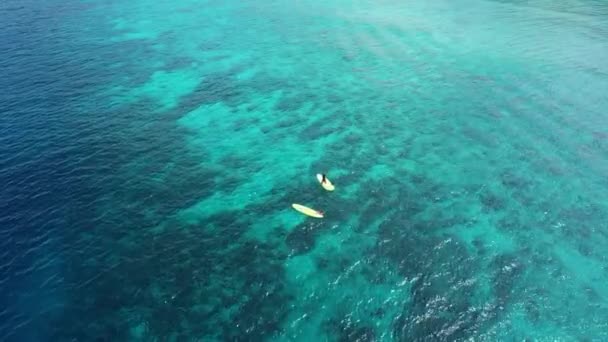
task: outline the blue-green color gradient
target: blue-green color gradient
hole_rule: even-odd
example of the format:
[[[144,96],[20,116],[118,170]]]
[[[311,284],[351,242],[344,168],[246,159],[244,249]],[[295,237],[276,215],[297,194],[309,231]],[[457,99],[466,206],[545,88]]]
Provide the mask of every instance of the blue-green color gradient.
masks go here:
[[[0,288],[0,341],[608,341],[608,2],[588,0],[334,0],[330,1],[228,0],[4,0],[0,2]],[[325,219],[308,218],[291,209],[294,202],[325,211]],[[316,172],[326,172],[337,190],[325,192],[315,179]]]

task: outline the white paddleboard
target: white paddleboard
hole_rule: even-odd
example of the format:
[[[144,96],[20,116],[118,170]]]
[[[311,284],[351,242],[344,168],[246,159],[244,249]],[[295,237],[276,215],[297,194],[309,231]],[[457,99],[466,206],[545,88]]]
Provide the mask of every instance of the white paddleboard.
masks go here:
[[[325,181],[324,183],[322,174],[317,174],[317,179],[324,189],[328,191],[334,191],[335,188],[333,184],[332,184],[326,176]]]

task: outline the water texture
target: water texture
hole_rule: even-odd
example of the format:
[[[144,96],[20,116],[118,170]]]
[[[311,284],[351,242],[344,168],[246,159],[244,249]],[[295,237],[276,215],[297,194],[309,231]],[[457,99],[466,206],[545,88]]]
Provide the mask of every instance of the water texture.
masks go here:
[[[0,197],[0,340],[5,341],[552,341],[608,341],[608,120],[608,4],[603,1],[384,0],[286,1],[5,0],[0,3]],[[295,202],[326,211],[324,220],[309,219],[290,209]],[[325,192],[314,179],[317,172],[327,172],[337,191]]]

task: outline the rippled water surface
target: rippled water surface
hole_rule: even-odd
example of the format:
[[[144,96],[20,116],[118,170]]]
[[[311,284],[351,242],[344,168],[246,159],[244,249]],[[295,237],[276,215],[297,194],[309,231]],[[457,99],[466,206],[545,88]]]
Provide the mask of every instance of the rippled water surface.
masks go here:
[[[530,1],[452,0],[219,1],[2,0],[0,8],[0,341],[435,341],[608,340],[608,3],[589,0]],[[325,211],[325,219],[306,218],[290,208],[296,202]],[[317,172],[327,172],[337,191],[325,192],[314,179]]]

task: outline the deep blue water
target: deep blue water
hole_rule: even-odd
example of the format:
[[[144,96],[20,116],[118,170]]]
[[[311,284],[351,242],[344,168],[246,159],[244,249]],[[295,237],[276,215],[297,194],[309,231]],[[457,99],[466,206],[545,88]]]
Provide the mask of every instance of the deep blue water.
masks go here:
[[[292,3],[273,1],[146,1],[6,0],[0,3],[0,278],[0,341],[150,341],[281,340],[298,341],[607,340],[608,261],[604,252],[608,237],[608,120],[608,5],[601,1],[343,1]],[[308,219],[290,209],[295,202],[326,211],[323,220]],[[337,189],[330,194],[319,188],[314,174],[327,171]]]

